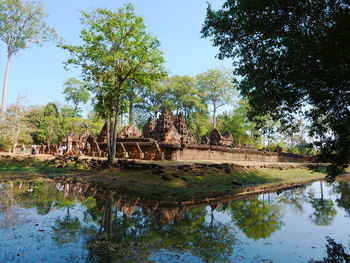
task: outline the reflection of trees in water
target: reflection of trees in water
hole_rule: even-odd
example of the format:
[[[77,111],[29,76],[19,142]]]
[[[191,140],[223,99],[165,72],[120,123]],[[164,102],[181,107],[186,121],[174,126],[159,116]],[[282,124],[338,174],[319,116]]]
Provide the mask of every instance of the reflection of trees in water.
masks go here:
[[[78,241],[79,237],[79,232],[81,228],[81,223],[78,217],[73,217],[73,218],[68,215],[66,215],[66,216],[62,218],[58,218],[55,220],[55,224],[52,228],[54,232],[53,239],[58,245],[61,245],[72,242],[76,243]]]
[[[336,241],[328,236],[326,237],[327,241],[326,248],[327,256],[322,259],[323,260],[318,260],[312,259],[307,262],[311,263],[346,263],[350,262],[350,254],[347,253],[345,247],[340,243],[334,242]]]
[[[49,213],[59,197],[60,192],[56,190],[55,185],[53,184],[41,182],[11,182],[7,184],[2,184],[6,187],[1,191],[0,198],[0,203],[5,207],[8,215],[11,208],[13,213],[14,204],[26,208],[36,208],[39,215],[45,215]],[[15,213],[11,217],[7,216],[8,220],[6,222],[15,221]]]
[[[87,213],[83,217],[90,219],[96,219],[99,227],[91,226],[89,230],[90,235],[85,244],[89,251],[89,257],[92,262],[114,262],[118,260],[118,262],[138,262],[138,260],[147,258],[146,256],[142,257],[141,252],[143,250],[140,245],[136,251],[135,243],[138,239],[141,231],[138,231],[137,222],[138,222],[136,213],[130,220],[125,214],[118,216],[117,208],[114,204],[114,197],[112,191],[108,191],[101,209],[96,206],[102,201],[94,202],[90,200],[84,204],[88,206]]]
[[[350,182],[339,182],[335,184],[333,184],[333,190],[336,194],[340,194],[340,198],[337,198],[336,201],[337,205],[340,207],[344,208],[346,212],[348,217],[350,217]]]
[[[54,185],[41,182],[35,182],[33,188],[33,192],[27,194],[32,194],[31,200],[34,202],[34,205],[37,209],[38,214],[43,215],[47,214],[49,213],[56,198],[57,194],[57,192],[54,186]]]
[[[64,193],[58,192],[56,196],[56,201],[53,207],[60,209],[66,209],[66,215],[62,218],[58,218],[55,220],[55,224],[52,228],[54,232],[53,240],[59,245],[61,245],[72,242],[77,242],[79,238],[78,234],[81,228],[81,223],[78,217],[71,217],[70,213],[70,209],[74,207],[76,200],[71,200],[64,197]]]
[[[13,194],[13,190],[14,186],[12,182],[4,184],[2,184],[2,188],[0,191],[0,228],[5,228],[14,225],[18,216],[18,214],[16,211],[15,207],[16,203]]]
[[[44,215],[54,208],[66,209],[66,215],[55,220],[55,224],[52,228],[54,233],[53,239],[59,245],[77,242],[82,235],[85,240],[85,245],[93,262],[138,262],[148,259],[153,252],[161,253],[162,250],[178,253],[188,252],[210,262],[230,262],[236,241],[236,235],[233,223],[225,224],[216,221],[215,211],[229,212],[235,225],[244,232],[247,237],[255,240],[268,237],[283,226],[283,219],[277,201],[292,204],[299,211],[303,211],[303,202],[308,201],[316,210],[310,217],[317,224],[323,224],[332,221],[334,217],[333,213],[334,205],[324,198],[322,192],[320,198],[316,198],[313,192],[306,194],[305,188],[291,189],[271,199],[268,195],[261,198],[255,197],[249,200],[243,200],[228,202],[218,206],[202,207],[187,209],[178,207],[166,208],[160,204],[134,197],[118,195],[119,190],[107,191],[105,187],[99,191],[90,184],[81,185],[66,183],[58,185],[36,182],[33,186],[33,192],[28,192],[24,184],[22,189],[12,188],[12,194],[20,206],[31,208],[36,208],[38,214]],[[345,207],[349,207],[349,192],[348,185],[335,188],[342,196],[337,201]],[[82,222],[77,217],[71,217],[71,208],[79,202],[85,207]],[[8,196],[7,200],[12,200]]]
[[[297,210],[295,211],[303,212],[304,210],[304,206],[303,208],[304,203],[307,199],[306,190],[306,185],[296,188],[293,188],[283,192],[282,193],[279,197],[279,201],[280,201],[283,203],[291,205]]]
[[[146,260],[153,251],[166,250],[180,253],[189,251],[194,255],[211,262],[230,262],[228,258],[233,252],[233,247],[235,243],[235,234],[230,224],[223,224],[213,220],[208,223],[205,219],[207,212],[206,207],[183,210],[178,208],[170,209],[159,208],[153,209],[142,207],[137,208],[129,217],[125,212],[117,214],[118,207],[110,205],[114,202],[113,195],[109,192],[102,210],[101,229],[94,228],[95,232],[87,241],[86,245],[90,251],[90,256],[93,261],[100,262],[113,262],[116,258],[121,262],[126,262]]]
[[[22,207],[29,208],[36,208],[39,215],[45,215],[49,213],[57,199],[58,192],[54,186],[56,185],[43,182],[32,182],[28,183],[23,183],[22,187],[18,191],[16,197],[17,202],[21,204]],[[28,191],[30,189],[33,191]]]
[[[309,217],[311,221],[312,222],[316,225],[322,225],[324,226],[329,225],[333,222],[335,215],[336,217],[337,212],[334,206],[333,200],[324,198],[323,189],[323,183],[324,182],[320,181],[320,188],[321,192],[320,194],[320,198],[315,197],[313,193],[309,194],[309,202],[314,209],[314,211]]]
[[[259,200],[258,197],[255,197],[250,200],[243,200],[233,201],[229,207],[228,206],[228,211],[231,213],[233,221],[238,228],[242,230],[247,237],[257,240],[263,238],[267,238],[273,233],[281,228],[283,224],[282,215],[278,204],[272,204],[263,200]]]

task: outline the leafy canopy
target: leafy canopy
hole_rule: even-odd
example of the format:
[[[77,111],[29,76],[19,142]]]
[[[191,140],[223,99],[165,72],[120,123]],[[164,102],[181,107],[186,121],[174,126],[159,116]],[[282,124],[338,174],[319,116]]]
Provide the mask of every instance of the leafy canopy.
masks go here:
[[[233,58],[236,68],[235,73],[243,78],[238,86],[242,95],[248,99],[251,106],[251,117],[269,114],[275,119],[280,119],[282,126],[287,126],[297,113],[308,119],[312,126],[311,135],[315,137],[315,143],[321,151],[320,160],[325,161],[331,161],[336,164],[330,172],[334,174],[341,171],[344,164],[348,163],[350,139],[350,69],[349,65],[350,55],[350,46],[348,42],[350,35],[350,18],[349,13],[350,7],[348,1],[343,0],[337,1],[322,0],[310,1],[287,1],[227,0],[220,10],[214,11],[209,4],[207,14],[202,31],[202,36],[211,38],[214,46],[220,47],[219,58]]]
[[[39,45],[43,42],[50,41],[56,39],[57,37],[55,30],[47,26],[44,20],[47,16],[43,9],[43,6],[41,2],[33,2],[17,0],[0,0],[0,38],[7,46],[8,55],[14,54],[21,50],[29,47],[33,44],[37,44]]]
[[[233,102],[236,91],[235,80],[230,70],[225,68],[218,68],[214,69],[209,69],[204,73],[196,75],[197,84],[199,91],[203,94],[202,96],[204,101],[209,104],[213,107],[213,128],[216,128],[216,113],[218,108],[222,107],[227,104]]]
[[[65,89],[64,88],[63,94],[65,94],[65,99],[68,103],[70,101],[74,104],[74,108],[75,118],[81,111],[81,110],[78,105],[82,103],[86,104],[90,98],[90,94],[86,87],[85,83],[75,78],[71,78],[66,81],[65,81],[64,85]]]
[[[115,142],[117,126],[118,121],[125,91],[122,87],[127,80],[131,80],[137,83],[144,85],[160,78],[164,74],[163,65],[164,60],[159,48],[160,44],[158,40],[148,33],[141,17],[136,15],[132,4],[128,4],[114,12],[110,10],[98,8],[89,13],[83,11],[81,22],[87,27],[81,31],[80,36],[84,44],[80,46],[65,45],[61,44],[59,46],[69,51],[72,57],[67,61],[67,65],[71,64],[81,68],[84,80],[91,82],[90,89],[95,95],[95,99],[107,125],[108,151],[108,161],[113,164],[115,156]]]

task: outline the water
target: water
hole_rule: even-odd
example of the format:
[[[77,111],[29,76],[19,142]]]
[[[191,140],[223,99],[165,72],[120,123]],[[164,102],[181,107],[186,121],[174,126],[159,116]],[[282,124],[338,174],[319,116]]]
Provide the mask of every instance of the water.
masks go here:
[[[284,262],[307,262],[312,259],[319,260],[326,256],[327,235],[345,247],[349,254],[350,240],[350,182],[329,184],[318,182],[278,193],[268,193],[240,199],[234,196],[224,202],[216,200],[196,202],[190,201],[184,202],[179,206],[174,203],[163,203],[159,200],[152,200],[132,194],[125,194],[121,189],[95,183],[52,182],[25,182],[15,181],[0,183],[0,262]]]

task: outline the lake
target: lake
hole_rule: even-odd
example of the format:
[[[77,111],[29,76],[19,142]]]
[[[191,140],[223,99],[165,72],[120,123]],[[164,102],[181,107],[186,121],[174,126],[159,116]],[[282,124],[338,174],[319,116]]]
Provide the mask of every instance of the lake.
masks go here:
[[[343,244],[349,254],[350,234],[350,182],[338,182],[331,184],[319,182],[277,192],[246,196],[232,196],[225,198],[215,198],[198,201],[190,200],[182,202],[162,202],[162,200],[151,200],[136,193],[128,193],[120,188],[93,182],[77,182],[73,180],[39,182],[41,181],[15,181],[0,182],[0,262],[284,262],[308,262],[312,259],[317,260],[327,257],[326,248],[327,244]]]

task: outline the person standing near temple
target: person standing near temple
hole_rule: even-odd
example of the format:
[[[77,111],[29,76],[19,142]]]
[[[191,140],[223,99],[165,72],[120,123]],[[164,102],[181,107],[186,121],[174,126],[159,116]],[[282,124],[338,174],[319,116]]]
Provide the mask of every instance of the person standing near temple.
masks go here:
[[[36,153],[36,146],[34,143],[32,146],[32,155],[35,155]]]
[[[25,154],[26,152],[26,148],[24,144],[22,144],[21,151],[21,153]]]

